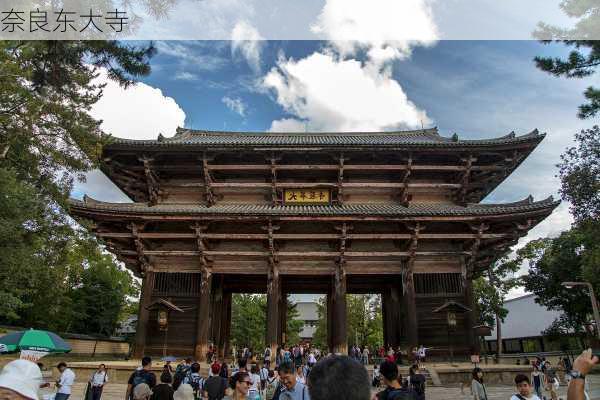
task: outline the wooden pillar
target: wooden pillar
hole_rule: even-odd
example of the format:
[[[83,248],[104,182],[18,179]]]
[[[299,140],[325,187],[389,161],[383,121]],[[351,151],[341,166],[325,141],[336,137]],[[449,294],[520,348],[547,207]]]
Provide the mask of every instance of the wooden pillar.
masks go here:
[[[147,271],[144,276],[142,283],[140,302],[136,332],[135,344],[133,357],[139,359],[145,355],[146,337],[148,333],[148,328],[149,312],[147,308],[150,304],[154,283],[154,273],[150,271]]]
[[[224,359],[230,357],[230,340],[231,324],[232,302],[232,292],[223,292],[223,307],[221,328],[222,330],[221,338],[221,342],[219,345],[223,352],[222,356]]]
[[[400,302],[401,298],[401,294],[398,286],[395,285],[390,288],[390,295],[389,299],[388,312],[390,320],[390,345],[396,349],[400,344],[400,340],[401,334],[400,329],[401,325],[400,316],[400,310],[401,306]]]
[[[327,296],[327,343],[329,352],[333,353],[333,329],[334,331],[333,324],[333,291],[331,288]]]
[[[281,326],[279,318],[280,318],[281,292],[281,288],[278,267],[276,263],[272,263],[268,277],[267,288],[267,323],[266,342],[271,350],[271,359],[274,360],[276,354],[277,348],[281,342],[280,340],[281,336],[279,333]]]
[[[287,339],[286,335],[287,331],[287,295],[281,292],[278,309],[279,319],[278,323],[279,325],[279,330],[278,335],[279,339],[279,343],[283,345],[291,345],[291,343],[287,343]]]
[[[221,279],[213,279],[212,302],[210,318],[210,325],[212,342],[217,348],[217,354],[221,354],[222,339],[221,341],[222,331],[221,323],[222,325],[223,301],[222,276]]]
[[[208,350],[208,343],[210,328],[210,305],[211,295],[212,273],[208,267],[203,267],[202,272],[200,296],[198,308],[197,321],[197,330],[195,350],[194,354],[197,361],[206,361],[206,354]]]
[[[390,289],[386,288],[381,295],[382,314],[383,336],[383,343],[386,353],[388,349],[391,344],[391,337],[390,333],[391,327],[391,322],[389,316],[389,309],[390,295],[389,290]]]
[[[347,320],[346,297],[346,277],[342,262],[337,267],[336,273],[334,277],[333,296],[332,328],[333,328],[332,336],[333,354],[347,354]]]
[[[472,280],[467,276],[464,281],[465,300],[465,304],[472,310],[465,313],[465,324],[467,343],[471,354],[480,354],[480,349],[478,337],[475,334],[473,327],[477,325],[476,320],[476,312],[477,306],[475,302],[473,297]]]
[[[417,347],[419,345],[418,340],[418,325],[416,303],[412,268],[408,268],[403,275],[404,302],[404,306],[406,326],[406,336],[409,348]]]

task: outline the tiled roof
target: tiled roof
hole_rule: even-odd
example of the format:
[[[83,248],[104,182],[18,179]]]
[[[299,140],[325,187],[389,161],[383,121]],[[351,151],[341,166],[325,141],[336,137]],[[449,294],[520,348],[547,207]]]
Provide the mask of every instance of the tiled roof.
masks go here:
[[[160,134],[158,140],[138,140],[115,138],[105,147],[106,149],[128,147],[186,147],[191,146],[203,147],[270,146],[337,146],[341,147],[386,146],[394,147],[399,146],[454,147],[496,145],[526,142],[540,142],[546,134],[541,134],[536,130],[521,136],[517,136],[513,133],[497,138],[473,140],[461,139],[456,136],[450,138],[440,136],[436,128],[408,131],[378,132],[344,132],[300,133],[248,132],[221,132],[185,129],[179,128],[173,137],[165,138]]]
[[[345,216],[358,215],[381,216],[464,216],[493,215],[554,209],[560,202],[554,201],[552,197],[534,203],[530,197],[520,202],[503,204],[470,204],[466,206],[431,204],[411,204],[408,208],[398,204],[352,204],[338,205],[284,206],[273,206],[266,204],[227,204],[208,207],[204,205],[184,204],[161,204],[149,207],[146,203],[110,203],[97,201],[85,196],[83,201],[71,199],[71,206],[74,213],[78,215],[78,209],[83,212],[88,211],[140,214],[189,215],[234,215],[257,216]]]

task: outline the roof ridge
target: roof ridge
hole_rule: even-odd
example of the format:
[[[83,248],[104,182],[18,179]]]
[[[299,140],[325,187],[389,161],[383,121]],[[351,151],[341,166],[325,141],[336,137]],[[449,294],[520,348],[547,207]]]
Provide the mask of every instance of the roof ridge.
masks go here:
[[[406,135],[413,135],[422,134],[431,135],[436,137],[440,137],[437,127],[406,130],[380,131],[332,131],[288,132],[254,131],[223,131],[187,128],[178,127],[175,134],[172,138],[176,137],[179,139],[183,137],[204,136],[383,136]]]

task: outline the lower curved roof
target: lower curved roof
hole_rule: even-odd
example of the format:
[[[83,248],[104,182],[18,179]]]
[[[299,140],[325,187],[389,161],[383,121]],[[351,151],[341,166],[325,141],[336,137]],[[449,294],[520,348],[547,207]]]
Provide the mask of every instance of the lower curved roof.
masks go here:
[[[72,213],[77,215],[91,213],[145,215],[240,216],[365,216],[408,217],[485,216],[526,213],[530,212],[551,213],[553,209],[559,205],[560,201],[555,201],[551,196],[543,200],[534,202],[531,196],[519,202],[499,204],[470,204],[466,206],[437,204],[412,204],[408,207],[397,204],[365,204],[282,206],[273,206],[269,204],[227,204],[208,206],[201,204],[161,204],[149,206],[145,203],[111,203],[98,201],[85,196],[83,201],[70,199]]]

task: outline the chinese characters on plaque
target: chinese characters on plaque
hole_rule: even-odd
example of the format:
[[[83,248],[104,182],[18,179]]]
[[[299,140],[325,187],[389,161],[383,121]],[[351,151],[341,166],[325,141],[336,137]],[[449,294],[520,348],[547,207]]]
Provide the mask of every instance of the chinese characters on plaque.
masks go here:
[[[1,31],[9,33],[28,32],[58,32],[62,33],[71,32],[83,32],[88,30],[92,31],[101,32],[109,31],[116,32],[122,32],[128,23],[128,18],[125,11],[120,11],[117,9],[104,12],[90,10],[85,12],[78,12],[62,9],[54,11],[41,10],[38,8],[34,10],[19,10],[12,8],[9,10],[4,10],[0,11],[0,23],[2,27]]]
[[[284,189],[284,204],[330,204],[330,189]]]

